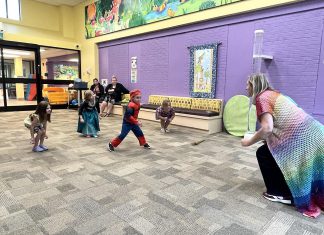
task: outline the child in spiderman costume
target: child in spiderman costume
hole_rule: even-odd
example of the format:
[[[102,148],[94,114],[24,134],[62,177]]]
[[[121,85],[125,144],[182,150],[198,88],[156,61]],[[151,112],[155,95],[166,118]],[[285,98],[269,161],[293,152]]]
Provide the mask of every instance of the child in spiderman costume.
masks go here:
[[[115,148],[120,144],[130,131],[134,131],[133,132],[138,139],[141,146],[142,146],[146,149],[150,149],[149,145],[146,141],[143,133],[141,129],[142,124],[141,122],[137,120],[140,108],[141,95],[141,91],[137,89],[132,91],[131,90],[130,95],[131,99],[126,109],[123,120],[122,129],[120,135],[112,140],[108,145],[108,150],[110,151],[114,151],[114,147]]]

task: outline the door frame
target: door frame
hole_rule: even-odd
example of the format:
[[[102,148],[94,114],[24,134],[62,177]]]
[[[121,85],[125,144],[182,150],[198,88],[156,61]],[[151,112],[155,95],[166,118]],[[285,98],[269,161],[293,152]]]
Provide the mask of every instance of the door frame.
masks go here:
[[[40,48],[42,47],[60,49],[74,51],[78,54],[78,59],[79,61],[78,66],[79,78],[81,78],[81,52],[80,50],[50,46],[34,44],[4,40],[0,40],[0,48],[5,47],[5,48],[21,50],[29,51],[33,51],[35,54],[35,69],[36,79],[37,101],[38,104],[42,99],[42,87],[44,84],[59,85],[67,85],[74,81],[68,80],[46,80],[40,78],[42,77],[41,70],[41,57]],[[13,106],[7,106],[7,99],[5,91],[6,89],[5,85],[9,83],[22,83],[26,84],[35,83],[35,79],[17,78],[13,81],[5,77],[3,72],[1,78],[0,76],[0,81],[3,86],[4,95],[4,105],[2,108],[0,105],[0,111],[16,111],[35,110],[37,105]],[[1,63],[0,70],[4,71],[4,60],[2,50],[0,50],[0,60],[1,58],[0,65]],[[53,108],[66,108],[67,104],[65,105],[53,105]]]

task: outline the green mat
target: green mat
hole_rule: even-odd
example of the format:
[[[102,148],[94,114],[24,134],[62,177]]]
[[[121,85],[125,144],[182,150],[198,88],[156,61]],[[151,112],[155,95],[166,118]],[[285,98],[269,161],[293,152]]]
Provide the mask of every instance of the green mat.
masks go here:
[[[244,136],[245,132],[250,131],[254,132],[256,129],[256,121],[257,121],[255,105],[252,105],[250,110],[250,100],[247,96],[240,95],[232,97],[227,103],[224,110],[223,119],[224,124],[225,128],[231,135],[238,136]]]

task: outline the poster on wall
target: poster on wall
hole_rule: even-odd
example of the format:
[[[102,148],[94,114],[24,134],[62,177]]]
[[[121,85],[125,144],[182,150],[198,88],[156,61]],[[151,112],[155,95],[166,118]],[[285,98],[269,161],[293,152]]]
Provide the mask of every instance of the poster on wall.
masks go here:
[[[99,0],[85,7],[85,23],[86,37],[87,39],[125,29],[139,26],[191,13],[218,7],[243,0]]]
[[[108,79],[101,79],[101,82],[102,86],[106,87],[107,85],[108,87]]]
[[[54,79],[57,80],[73,80],[77,78],[78,78],[78,66],[69,66],[61,64],[56,64],[58,65],[54,65]]]
[[[190,53],[190,93],[191,97],[202,98],[215,98],[216,88],[216,74],[217,56],[218,44],[205,44],[207,45],[195,46],[189,47]]]

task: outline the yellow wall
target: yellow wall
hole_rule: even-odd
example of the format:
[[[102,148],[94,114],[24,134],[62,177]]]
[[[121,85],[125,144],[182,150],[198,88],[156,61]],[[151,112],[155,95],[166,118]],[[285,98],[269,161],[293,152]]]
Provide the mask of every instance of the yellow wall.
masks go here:
[[[83,75],[84,75],[86,67],[92,71],[93,71],[91,78],[98,77],[99,73],[98,62],[98,50],[96,46],[96,43],[112,40],[116,39],[150,32],[174,27],[194,23],[201,21],[205,21],[210,19],[214,19],[236,14],[246,12],[258,10],[280,5],[296,2],[301,0],[245,0],[241,2],[231,4],[217,8],[215,8],[201,12],[194,13],[179,17],[150,24],[143,26],[120,31],[91,39],[85,39],[84,22],[85,6],[93,2],[88,0],[74,7],[75,17],[75,34],[76,38],[81,44],[82,67]]]
[[[22,57],[19,57],[14,59],[15,75],[17,77],[23,76],[23,64]],[[24,99],[24,84],[16,84],[16,93],[17,99],[22,100]]]
[[[74,30],[73,7],[63,6],[54,6],[31,0],[21,0],[21,21],[17,21],[0,18],[0,22],[4,22],[4,39],[6,40],[33,43],[41,45],[75,49],[76,42]]]
[[[5,31],[4,40],[18,41],[72,49],[76,49],[76,45],[79,43],[82,57],[81,58],[82,78],[85,80],[90,80],[99,75],[97,43],[150,32],[154,31],[193,23],[206,20],[219,18],[240,13],[258,10],[284,4],[296,2],[302,0],[248,0],[208,10],[187,15],[142,26],[113,33],[103,36],[86,40],[85,35],[84,17],[85,6],[94,1],[88,0],[74,7],[64,6],[53,6],[31,0],[22,0],[22,21],[16,21],[0,19],[5,25]],[[91,71],[91,75],[87,75],[87,71]]]

